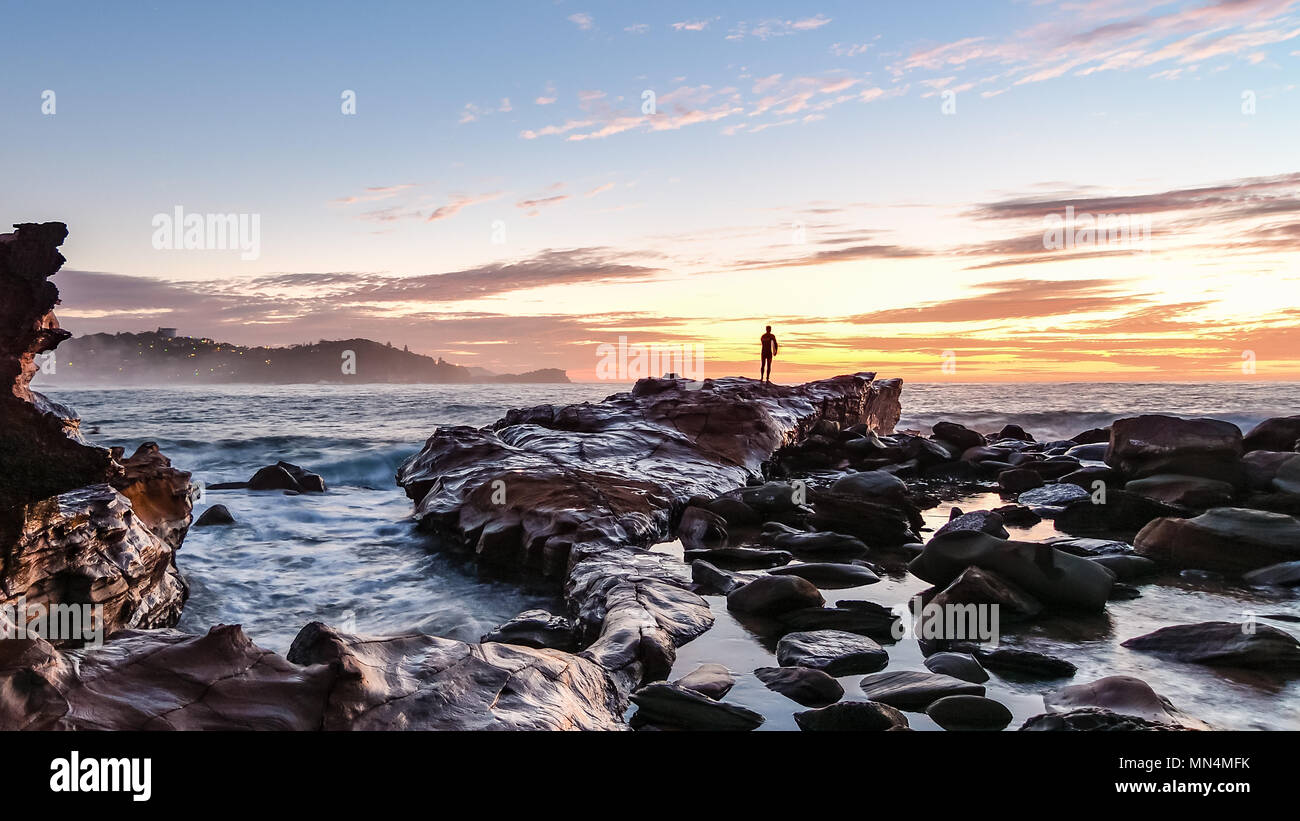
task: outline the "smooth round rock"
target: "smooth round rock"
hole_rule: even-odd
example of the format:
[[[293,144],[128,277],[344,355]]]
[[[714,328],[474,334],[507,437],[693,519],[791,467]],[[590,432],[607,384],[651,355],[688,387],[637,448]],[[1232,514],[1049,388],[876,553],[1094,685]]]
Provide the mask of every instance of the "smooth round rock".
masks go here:
[[[760,615],[781,613],[807,607],[821,607],[825,601],[814,584],[800,577],[784,575],[767,575],[758,578],[742,587],[731,592],[727,597],[728,608],[735,611]]]
[[[735,679],[724,665],[713,663],[705,663],[673,683],[706,696],[715,700],[720,700],[731,690],[735,683]]]
[[[821,589],[835,589],[855,587],[878,583],[880,579],[878,575],[866,566],[855,564],[814,562],[789,565],[771,570],[773,575],[793,575],[806,579]]]
[[[839,630],[814,630],[787,634],[778,642],[776,656],[782,667],[801,666],[821,670],[832,676],[838,676],[879,671],[888,664],[888,654],[879,644],[867,637]]]
[[[795,666],[791,667],[769,667],[759,668],[754,671],[755,676],[770,689],[806,707],[823,707],[839,701],[844,695],[844,688],[835,678],[823,671],[807,667]]]
[[[977,659],[968,653],[948,652],[939,652],[928,656],[924,661],[924,666],[934,673],[945,675],[973,683],[981,684],[989,680],[990,676]]]
[[[235,524],[237,522],[226,506],[219,504],[215,504],[205,510],[195,522],[193,527],[216,526],[226,526]]]
[[[1004,705],[987,697],[972,695],[953,695],[941,698],[935,701],[926,708],[926,714],[941,727],[946,730],[982,730],[991,731],[1002,730],[1010,724],[1013,718],[1011,711]]]
[[[895,708],[876,702],[848,701],[834,704],[821,708],[793,714],[801,731],[884,731],[905,730],[909,728],[906,717]]]

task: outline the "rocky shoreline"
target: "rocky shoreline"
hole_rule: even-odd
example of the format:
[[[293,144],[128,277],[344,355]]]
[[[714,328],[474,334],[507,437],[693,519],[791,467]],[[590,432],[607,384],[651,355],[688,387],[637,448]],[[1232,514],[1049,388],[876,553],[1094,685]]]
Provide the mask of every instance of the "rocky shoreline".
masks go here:
[[[1014,424],[989,435],[943,421],[930,432],[897,431],[903,382],[863,372],[786,388],[743,379],[647,379],[598,403],[517,409],[487,428],[440,427],[396,474],[418,521],[443,550],[465,554],[491,573],[540,579],[561,589],[566,612],[527,611],[473,644],[416,633],[363,637],[315,621],[302,628],[285,657],[257,647],[235,624],[194,636],[174,629],[188,592],[176,559],[190,525],[197,487],[149,442],[130,455],[84,443],[75,413],[30,390],[37,357],[68,337],[53,316],[65,226],[47,222],[0,236],[0,366],[10,390],[0,395],[0,536],[0,615],[6,603],[102,605],[108,641],[96,650],[33,636],[0,640],[0,729],[755,729],[765,716],[731,698],[736,674],[715,658],[671,680],[678,650],[714,627],[720,606],[774,649],[777,664],[752,671],[805,730],[903,730],[918,712],[945,730],[1003,729],[1013,714],[986,689],[990,674],[1040,682],[1047,712],[1024,721],[1024,730],[1207,729],[1213,717],[1188,715],[1138,677],[1115,675],[1076,684],[1070,659],[941,634],[919,637],[925,669],[899,669],[890,655],[905,621],[925,627],[928,609],[995,607],[1004,633],[1014,635],[1048,618],[1103,618],[1113,603],[1138,596],[1156,572],[1214,573],[1247,585],[1295,586],[1300,573],[1300,415],[1269,420],[1245,435],[1229,422],[1148,414],[1062,440],[1041,442]],[[1128,650],[1171,662],[1300,676],[1300,644],[1284,626],[1223,620],[1186,624],[1171,622],[1122,642]],[[323,477],[282,462],[231,488],[275,488],[291,494],[328,492]],[[919,579],[930,585],[912,605],[926,612],[899,612],[859,592],[887,577]],[[926,511],[975,492],[1000,494],[1000,505],[953,514],[925,540]],[[1060,534],[1049,539],[1014,539],[1010,530],[1047,519]],[[863,675],[851,696],[838,678]],[[201,523],[226,524],[214,504]]]

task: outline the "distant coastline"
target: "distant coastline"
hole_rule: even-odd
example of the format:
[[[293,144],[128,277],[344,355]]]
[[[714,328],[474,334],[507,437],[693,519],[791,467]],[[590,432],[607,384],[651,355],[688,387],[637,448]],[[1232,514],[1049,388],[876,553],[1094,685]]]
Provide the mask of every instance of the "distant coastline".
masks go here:
[[[210,339],[176,335],[175,329],[162,328],[152,332],[85,335],[66,340],[44,360],[38,359],[43,386],[91,384],[271,384],[356,383],[437,384],[570,383],[565,370],[549,368],[514,374],[496,374],[481,368],[470,368],[368,339],[324,340],[316,343],[284,347],[248,347]]]

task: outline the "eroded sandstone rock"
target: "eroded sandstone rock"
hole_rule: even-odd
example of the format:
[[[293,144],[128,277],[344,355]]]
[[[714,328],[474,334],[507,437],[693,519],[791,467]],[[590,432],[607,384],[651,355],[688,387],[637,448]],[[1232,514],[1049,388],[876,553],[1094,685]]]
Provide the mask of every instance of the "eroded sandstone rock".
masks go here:
[[[28,605],[103,605],[104,631],[175,624],[187,593],[173,559],[190,524],[194,489],[188,473],[174,469],[153,443],[145,443],[128,459],[121,450],[90,446],[81,438],[76,413],[30,389],[30,383],[40,366],[37,357],[48,356],[70,333],[60,328],[53,311],[59,290],[49,281],[65,261],[58,248],[68,234],[63,223],[19,224],[14,232],[0,235],[0,426],[0,576],[0,605],[25,599]]]
[[[347,635],[315,622],[301,630],[286,658],[256,646],[238,626],[218,625],[201,637],[174,630],[127,631],[97,650],[62,652],[41,639],[0,641],[0,729],[66,730],[95,729],[182,730],[345,730],[626,729],[620,718],[625,702],[600,666],[564,652],[499,644],[471,644],[419,634],[373,637]]]
[[[708,604],[691,590],[690,571],[679,560],[644,549],[671,536],[673,520],[693,497],[713,498],[762,476],[763,463],[780,447],[803,439],[819,421],[832,420],[844,428],[862,424],[882,433],[891,432],[899,414],[900,380],[875,381],[872,374],[857,374],[791,387],[767,385],[741,378],[706,380],[697,386],[680,379],[641,380],[630,392],[616,394],[601,402],[514,410],[489,428],[441,427],[398,472],[397,480],[416,504],[416,517],[448,547],[473,552],[480,562],[533,571],[565,581],[565,596],[577,615],[582,639],[590,644],[581,655],[605,666],[624,690],[668,675],[676,648],[713,624]],[[760,511],[765,503],[749,494],[735,497],[747,507]]]

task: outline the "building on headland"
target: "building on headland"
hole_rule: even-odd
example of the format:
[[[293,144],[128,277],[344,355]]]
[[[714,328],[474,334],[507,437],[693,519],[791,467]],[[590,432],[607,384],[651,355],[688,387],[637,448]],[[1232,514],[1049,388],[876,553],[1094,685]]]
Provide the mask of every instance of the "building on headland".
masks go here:
[[[174,327],[159,327],[156,332],[156,334],[164,338],[175,338],[177,335],[178,329]]]

